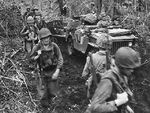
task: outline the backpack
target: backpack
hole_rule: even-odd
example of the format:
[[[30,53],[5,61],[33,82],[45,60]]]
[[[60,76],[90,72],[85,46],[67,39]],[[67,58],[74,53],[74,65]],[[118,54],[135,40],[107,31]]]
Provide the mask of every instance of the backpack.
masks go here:
[[[52,43],[52,49],[51,49],[48,51],[43,51],[42,49],[42,53],[38,59],[37,62],[40,66],[40,68],[44,69],[45,71],[49,71],[54,70],[57,66],[57,60],[58,56],[56,54],[56,50],[57,52],[56,47],[54,43]]]

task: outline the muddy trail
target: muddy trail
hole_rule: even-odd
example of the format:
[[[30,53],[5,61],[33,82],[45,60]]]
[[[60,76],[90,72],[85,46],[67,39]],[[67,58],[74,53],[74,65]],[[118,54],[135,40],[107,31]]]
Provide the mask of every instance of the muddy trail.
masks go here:
[[[87,107],[87,106],[89,103],[89,102],[86,97],[86,91],[85,84],[85,80],[82,79],[81,74],[82,73],[86,58],[86,55],[81,54],[83,53],[75,52],[77,53],[73,56],[69,56],[67,52],[67,46],[65,41],[61,38],[57,38],[57,43],[59,46],[62,52],[64,60],[64,67],[61,75],[60,76],[60,91],[62,96],[59,100],[64,107],[60,106],[61,108],[62,109],[57,109],[58,111],[58,113],[83,113]],[[141,68],[137,69],[131,78],[129,78],[129,86],[131,89],[134,95],[134,98],[131,103],[128,104],[131,106],[135,113],[149,113],[150,111],[150,95],[149,97],[150,90],[149,83],[150,77],[149,77],[148,65]],[[61,101],[60,101],[61,99],[63,100]]]
[[[85,62],[86,58],[86,56],[81,53],[77,52],[74,56],[69,56],[67,50],[66,42],[65,42],[64,38],[58,37],[55,39],[56,42],[60,48],[63,56],[64,62],[63,68],[60,74],[58,79],[59,85],[59,92],[56,98],[55,97],[50,108],[50,111],[53,113],[83,113],[85,110],[89,102],[87,98],[86,97],[86,92],[85,81],[81,76]],[[28,87],[34,101],[38,106],[38,108],[36,108],[39,113],[42,111],[39,100],[39,97],[36,90],[35,81],[35,76],[33,73],[34,70],[31,68],[29,68],[29,60],[27,59],[25,59],[26,53],[20,51],[15,59],[19,60],[20,64],[20,69],[23,70],[24,75],[26,78]],[[26,96],[28,95],[25,92]],[[23,87],[25,87],[24,84]],[[31,104],[33,104],[32,101]]]
[[[20,38],[11,40],[7,40],[1,39],[1,48],[3,52],[5,58],[6,59],[2,66],[4,70],[1,70],[2,77],[0,84],[1,85],[0,90],[1,91],[0,95],[1,99],[0,104],[1,104],[0,108],[4,110],[1,111],[8,111],[5,113],[41,113],[42,108],[41,108],[39,96],[38,96],[35,84],[35,74],[33,73],[34,69],[29,68],[29,61],[26,57],[26,54],[23,48]],[[86,60],[86,56],[82,54],[77,52],[74,56],[69,56],[67,53],[67,46],[65,41],[63,38],[57,37],[56,42],[59,46],[62,52],[64,60],[64,64],[63,69],[60,74],[58,79],[59,81],[59,92],[57,97],[53,99],[52,104],[50,108],[50,113],[83,113],[89,103],[88,98],[87,100],[86,95],[85,80],[81,76],[82,71]],[[136,102],[131,103],[132,108],[134,109],[135,113],[150,113],[150,98],[149,94],[150,89],[149,84],[149,73],[147,66],[140,69],[130,80],[130,85],[131,89],[135,95]]]
[[[35,78],[34,70],[33,68],[29,68],[29,61],[26,57],[26,54],[23,48],[20,37],[16,39],[10,40],[5,39],[1,39],[1,59],[6,59],[0,72],[3,75],[0,84],[5,87],[6,85],[9,90],[7,92],[7,89],[1,87],[0,89],[1,93],[0,94],[1,100],[0,104],[1,104],[0,108],[5,108],[1,111],[10,111],[10,109],[4,109],[8,107],[14,110],[15,108],[15,104],[20,107],[18,107],[20,111],[17,110],[13,112],[22,113],[26,111],[34,111],[34,113],[41,112],[41,108],[39,100],[39,96],[37,93],[35,83],[36,85]],[[76,56],[68,56],[67,52],[67,48],[65,45],[64,39],[59,39],[57,42],[61,49],[63,56],[64,60],[64,64],[63,69],[60,74],[58,79],[59,81],[59,91],[58,96],[54,99],[53,100],[52,105],[50,109],[51,112],[56,113],[67,113],[69,112],[74,113],[78,113],[83,112],[80,110],[84,110],[86,105],[87,105],[86,92],[84,82],[85,82],[81,77],[82,70],[85,62],[85,58],[83,55],[79,54]],[[18,97],[15,96],[17,95]],[[29,113],[31,112],[26,112]]]
[[[29,68],[29,61],[23,48],[23,39],[19,35],[20,31],[22,27],[21,17],[13,13],[11,8],[7,9],[7,8],[1,11],[1,20],[5,20],[3,24],[1,22],[1,26],[0,31],[1,31],[0,42],[0,113],[41,113],[42,109],[40,103],[40,99],[36,89],[36,83],[35,78],[36,74],[34,74],[34,68]],[[89,103],[86,97],[86,93],[85,80],[81,76],[82,71],[85,63],[86,56],[82,54],[77,52],[74,56],[69,56],[67,53],[67,45],[64,39],[65,38],[57,37],[55,41],[59,46],[62,52],[64,60],[64,64],[63,69],[58,78],[59,84],[59,92],[57,97],[53,99],[52,104],[50,108],[50,113],[83,113]],[[134,95],[135,100],[131,103],[129,103],[133,109],[135,113],[150,113],[150,76],[149,64],[137,70],[136,74],[130,78],[129,84]],[[142,60],[149,58],[150,54],[142,56]],[[142,47],[139,43],[139,52],[142,53]],[[4,29],[8,27],[5,32],[4,33]],[[9,30],[8,34],[6,31]],[[8,24],[8,26],[4,26]],[[147,58],[144,57],[147,56]],[[138,28],[141,29],[143,28]]]
[[[64,60],[64,64],[63,69],[60,75],[59,79],[59,83],[60,95],[58,95],[58,99],[60,103],[60,106],[57,107],[57,112],[60,113],[70,113],[68,112],[75,113],[81,113],[85,110],[88,103],[88,101],[86,97],[86,92],[85,81],[81,76],[86,59],[86,55],[81,54],[83,53],[76,52],[73,56],[69,56],[67,50],[67,46],[65,41],[63,38],[57,37],[57,42],[56,42],[59,46],[61,50]],[[55,104],[57,104],[56,106],[59,104],[57,103]]]

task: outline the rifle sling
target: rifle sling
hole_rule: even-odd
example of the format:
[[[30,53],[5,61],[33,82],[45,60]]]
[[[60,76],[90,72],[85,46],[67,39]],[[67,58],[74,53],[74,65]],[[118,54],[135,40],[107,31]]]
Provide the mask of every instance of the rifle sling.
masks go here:
[[[89,54],[89,56],[91,64],[91,72],[93,77],[94,83],[97,87],[98,82],[96,74],[96,69],[95,69],[92,57],[92,54]]]

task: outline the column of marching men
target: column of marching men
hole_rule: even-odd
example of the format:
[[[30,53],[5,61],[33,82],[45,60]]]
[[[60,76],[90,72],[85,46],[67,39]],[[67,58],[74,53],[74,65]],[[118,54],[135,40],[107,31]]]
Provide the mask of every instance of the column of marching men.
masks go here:
[[[26,51],[27,55],[30,60],[30,64],[28,65],[32,65],[33,62],[36,62],[34,66],[35,66],[35,70],[34,71],[36,82],[36,86],[38,93],[40,97],[40,102],[43,108],[43,113],[46,113],[51,103],[52,99],[56,97],[57,91],[58,83],[57,79],[60,72],[62,68],[63,62],[63,58],[60,49],[56,43],[52,42],[51,41],[52,35],[50,31],[47,27],[46,24],[42,18],[42,16],[38,10],[37,8],[31,9],[28,7],[27,6],[27,11],[24,13],[23,18],[24,26],[22,30],[21,29],[21,34],[24,40],[24,50]]]
[[[106,33],[103,33],[103,40],[100,40],[98,44],[99,51],[96,52],[87,56],[86,62],[81,76],[89,80],[86,81],[87,91],[87,96],[90,100],[90,104],[87,107],[85,113],[126,113],[127,110],[130,113],[135,113],[128,104],[128,102],[132,97],[133,95],[131,91],[128,86],[128,79],[132,74],[135,68],[139,67],[141,63],[139,54],[134,50],[128,47],[122,47],[118,49],[115,55],[115,60],[110,57],[106,58],[106,50],[110,47],[112,43],[108,44],[107,39]],[[36,80],[36,86],[38,93],[40,97],[40,101],[43,108],[43,113],[46,113],[51,103],[53,98],[57,97],[57,91],[58,83],[57,79],[62,68],[63,64],[63,58],[60,49],[57,44],[51,41],[52,35],[50,31],[46,26],[46,23],[42,19],[42,15],[40,14],[37,15],[38,9],[36,8],[33,9],[27,8],[27,10],[23,17],[24,26],[21,32],[21,34],[24,39],[24,48],[29,56],[30,60],[36,62],[36,66],[35,70],[37,75],[35,76]],[[111,65],[107,70],[107,65],[108,61]],[[99,22],[98,26],[99,25],[103,25],[103,22]],[[93,92],[93,85],[96,88]],[[96,70],[93,73],[93,68]]]

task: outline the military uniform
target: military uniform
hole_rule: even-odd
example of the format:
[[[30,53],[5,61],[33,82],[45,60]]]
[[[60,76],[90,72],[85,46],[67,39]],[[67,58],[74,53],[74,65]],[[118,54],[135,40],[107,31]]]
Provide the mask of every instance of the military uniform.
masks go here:
[[[21,32],[21,34],[24,38],[25,46],[25,50],[29,53],[30,53],[34,45],[38,43],[38,36],[37,31],[38,33],[38,29],[34,24],[32,25],[29,26],[29,25],[24,26],[24,27]],[[34,19],[33,22],[30,23],[34,23]]]
[[[52,76],[55,71],[57,68],[61,69],[63,64],[63,60],[62,55],[59,48],[56,43],[55,45],[52,41],[50,49],[49,47],[48,50],[44,50],[44,49],[41,45],[40,43],[36,45],[33,49],[32,53],[31,54],[32,57],[33,53],[35,54],[36,51],[41,50],[42,52],[42,53],[37,61],[40,66],[42,72],[41,74],[43,75],[41,75],[43,79],[42,81],[44,82],[44,86],[45,90],[44,88],[45,91],[43,96],[42,99],[43,104],[47,104],[47,102],[45,102],[50,100],[48,99],[50,99],[56,95],[57,91],[57,82],[56,80],[52,80]]]
[[[92,55],[93,59],[93,63],[96,69],[96,72],[100,73],[104,73],[106,70],[105,66],[106,68],[106,52],[103,50],[101,50],[97,52]],[[84,76],[88,75],[91,71],[90,72],[91,67],[90,69],[91,65],[89,55],[86,60],[86,63],[83,70],[82,75],[83,76]]]
[[[104,33],[103,33],[97,42],[98,47],[99,45],[100,50],[97,52],[92,54],[92,60],[93,64],[91,64],[91,60],[89,56],[87,57],[86,61],[82,74],[83,77],[89,75],[90,75],[89,79],[88,79],[86,84],[88,87],[89,90],[90,88],[90,87],[92,84],[93,79],[92,74],[94,74],[90,72],[92,72],[91,67],[93,65],[94,65],[96,73],[98,73],[97,79],[99,80],[97,80],[98,82],[104,72],[107,70],[107,62],[110,63],[111,61],[111,57],[110,59],[108,55],[109,61],[107,61],[106,56],[106,48],[109,48],[111,45],[110,41],[111,42],[109,39],[108,40],[107,41],[107,35]],[[109,40],[109,43],[108,45],[108,41]],[[90,98],[88,95],[87,96]]]
[[[43,28],[46,28],[47,27],[46,23],[42,18],[41,20],[36,22],[36,26],[37,26],[39,30]]]
[[[109,70],[104,73],[98,86],[91,101],[91,105],[89,106],[85,112],[86,113],[127,113],[134,113],[133,111],[127,103],[130,100],[128,99],[132,99],[132,93],[128,86],[128,81],[127,77],[131,76],[133,69],[139,67],[141,63],[140,60],[139,56],[136,51],[128,47],[123,47],[119,49],[118,49],[115,56],[115,66],[113,67]]]
[[[106,52],[103,50],[101,50],[93,54],[92,55],[93,64],[96,70],[95,69],[96,73],[99,73],[97,77],[98,81],[100,80],[101,76],[106,70]],[[83,77],[89,75],[89,77],[87,81],[86,80],[86,84],[88,88],[90,94],[87,93],[87,97],[90,98],[91,98],[92,95],[91,94],[93,93],[93,89],[91,89],[93,81],[93,77],[91,71],[92,73],[91,68],[91,63],[89,55],[86,60],[86,63],[83,70],[82,75]]]
[[[56,96],[57,92],[57,87],[58,87],[57,83],[57,79],[54,79],[53,76],[56,71],[62,69],[63,62],[63,58],[60,50],[57,44],[53,42],[49,41],[49,42],[46,48],[44,46],[42,43],[43,42],[40,42],[34,46],[34,47],[30,55],[32,60],[33,59],[37,56],[38,51],[41,51],[41,53],[37,59],[36,60],[40,70],[40,75],[42,79],[42,84],[44,85],[44,89],[40,89],[39,94],[41,90],[43,93],[44,94],[40,95],[41,97],[41,103],[43,107],[48,107],[51,102],[51,99]],[[50,35],[51,35],[50,31],[46,28],[43,28],[38,32],[42,31],[42,33],[40,33],[44,36],[41,38],[46,38]],[[37,84],[37,88],[43,88]],[[47,34],[45,33],[48,32]]]
[[[106,27],[110,25],[111,23],[111,18],[107,15],[104,13],[102,13],[99,18],[99,22],[97,24],[99,28],[104,27]]]
[[[93,2],[90,3],[89,12],[87,13],[91,13],[96,14],[97,12],[97,8],[95,7],[95,3]]]
[[[121,78],[120,75],[119,71],[114,67],[113,66],[112,70],[110,70],[104,73],[103,78],[102,76],[101,81],[96,90],[95,93],[92,98],[90,108],[89,106],[85,113],[109,113],[107,112],[112,113],[125,113],[125,105],[121,106],[118,109],[116,105],[112,105],[110,102],[110,101],[114,101],[114,99],[116,99],[117,92],[122,92],[122,90],[118,89],[116,89],[116,88],[112,82],[112,81],[118,85],[118,84],[127,92],[131,94],[132,97],[132,92],[130,91],[126,82],[126,79],[128,78]]]

